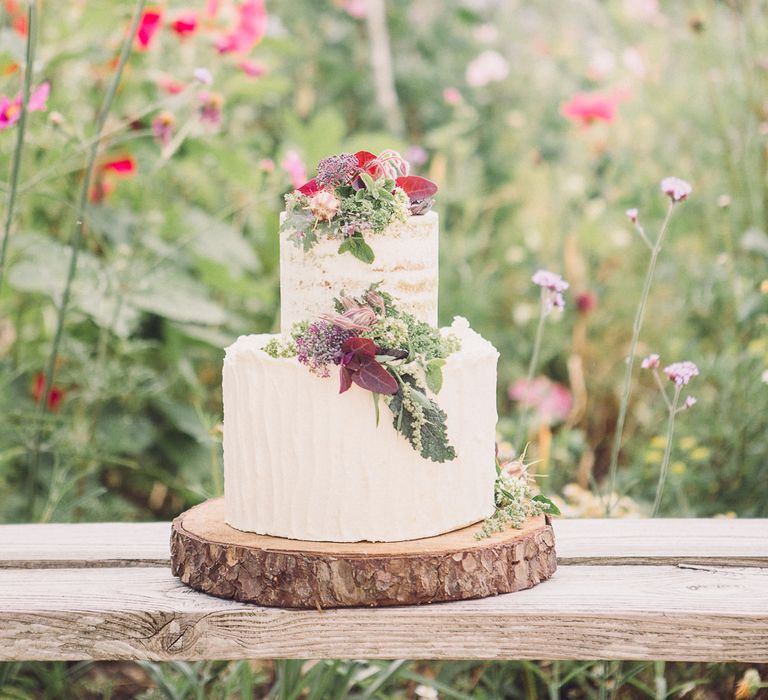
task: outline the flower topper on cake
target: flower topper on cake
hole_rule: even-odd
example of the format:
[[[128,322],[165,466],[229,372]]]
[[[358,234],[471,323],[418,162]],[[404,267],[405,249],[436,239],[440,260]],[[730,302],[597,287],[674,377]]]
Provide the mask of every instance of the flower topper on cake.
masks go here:
[[[460,343],[455,336],[442,334],[430,325],[397,308],[391,296],[373,284],[359,297],[351,297],[343,294],[335,300],[335,312],[326,314],[314,321],[294,324],[289,342],[281,342],[274,338],[263,349],[273,357],[294,357],[315,375],[327,378],[331,376],[331,366],[339,366],[339,393],[346,393],[354,384],[373,394],[377,425],[379,417],[379,402],[382,398],[394,416],[393,425],[425,459],[441,462],[453,460],[457,454],[448,441],[445,414],[429,394],[437,395],[442,387],[442,369],[448,356],[459,349]]]
[[[369,265],[374,259],[374,251],[366,240],[366,235],[380,233],[395,221],[405,221],[409,215],[421,215],[430,210],[437,186],[426,178],[409,174],[409,163],[395,150],[385,150],[377,156],[367,151],[334,155],[320,161],[316,177],[286,196],[286,215],[281,225],[281,231],[288,231],[290,240],[307,251],[322,237],[340,240],[339,254],[348,252]]]

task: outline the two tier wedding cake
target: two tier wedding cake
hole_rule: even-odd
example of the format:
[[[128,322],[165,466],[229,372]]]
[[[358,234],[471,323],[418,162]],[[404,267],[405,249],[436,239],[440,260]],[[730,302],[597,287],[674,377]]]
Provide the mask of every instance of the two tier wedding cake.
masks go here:
[[[497,350],[459,317],[447,328],[437,329],[439,216],[430,208],[437,187],[428,180],[408,174],[408,164],[393,150],[377,155],[364,152],[329,157],[319,164],[317,177],[287,196],[280,229],[281,334],[241,336],[226,351],[223,376],[224,410],[225,519],[230,526],[243,531],[297,539],[337,542],[410,540],[441,534],[488,518],[494,511]]]

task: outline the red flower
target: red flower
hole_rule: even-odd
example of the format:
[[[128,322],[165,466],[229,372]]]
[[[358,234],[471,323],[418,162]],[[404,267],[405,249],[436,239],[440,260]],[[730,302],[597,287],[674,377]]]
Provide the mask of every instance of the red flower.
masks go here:
[[[136,36],[139,50],[147,50],[156,32],[160,29],[162,17],[162,11],[158,8],[151,8],[144,11],[140,20]]]
[[[616,96],[609,96],[597,94],[589,94],[583,93],[575,96],[570,100],[562,105],[560,111],[563,116],[570,120],[579,123],[582,127],[587,127],[597,121],[612,122],[616,116],[618,100]]]
[[[137,171],[137,165],[132,156],[126,156],[102,163],[97,170],[94,183],[89,194],[90,201],[94,203],[100,203],[109,197],[115,188],[114,177],[131,177],[135,175]]]
[[[375,359],[380,350],[372,340],[359,337],[353,337],[346,340],[342,346],[342,354],[340,366],[340,393],[346,392],[351,386],[353,382],[362,388],[375,393],[384,394],[396,394],[399,387],[397,380]]]
[[[65,393],[62,388],[52,385],[49,389],[48,394],[47,409],[52,412],[57,410],[64,397]],[[35,402],[39,404],[42,399],[45,388],[45,373],[39,372],[35,377],[32,392]]]
[[[16,0],[5,0],[5,9],[9,16],[11,25],[14,31],[22,37],[26,38],[28,33],[27,18],[23,8],[19,4]]]
[[[173,95],[181,93],[185,89],[186,85],[182,82],[170,76],[164,75],[158,79],[157,83],[160,88],[167,93]]]
[[[237,25],[230,31],[221,35],[215,44],[219,53],[248,53],[262,38],[266,32],[267,17],[264,0],[244,0],[238,9],[239,16]]]
[[[186,11],[175,19],[171,24],[171,29],[181,38],[194,34],[198,27],[198,17],[196,11]]]

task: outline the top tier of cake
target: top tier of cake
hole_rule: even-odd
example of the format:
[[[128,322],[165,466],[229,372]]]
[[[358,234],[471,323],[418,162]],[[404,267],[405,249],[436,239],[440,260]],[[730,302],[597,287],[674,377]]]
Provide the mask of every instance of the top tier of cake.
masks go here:
[[[380,234],[370,235],[367,239],[376,256],[370,265],[347,253],[338,254],[340,240],[322,238],[307,252],[288,239],[289,233],[283,232],[280,236],[281,333],[288,334],[294,323],[312,319],[333,310],[333,299],[342,291],[356,296],[372,284],[381,283],[381,288],[390,293],[398,300],[399,308],[410,313],[433,326],[437,326],[438,282],[438,215],[431,211],[423,215],[409,217],[405,223],[395,222]]]

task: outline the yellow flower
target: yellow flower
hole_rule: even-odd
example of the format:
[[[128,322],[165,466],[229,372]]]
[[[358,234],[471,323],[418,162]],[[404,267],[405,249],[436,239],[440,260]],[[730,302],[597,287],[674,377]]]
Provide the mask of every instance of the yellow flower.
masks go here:
[[[687,451],[692,449],[697,446],[697,442],[695,438],[690,436],[682,437],[679,443],[681,448],[682,449]]]
[[[666,447],[667,441],[665,436],[656,436],[651,439],[650,444],[651,447],[659,449]]]
[[[681,475],[685,473],[687,468],[685,463],[681,461],[675,461],[670,466],[671,473],[675,475]]]
[[[660,463],[663,455],[663,453],[659,451],[655,450],[648,450],[645,455],[645,462],[649,464],[655,464]]]
[[[691,451],[690,456],[692,460],[697,461],[702,461],[706,460],[710,457],[711,453],[711,449],[704,447],[698,447]]]

